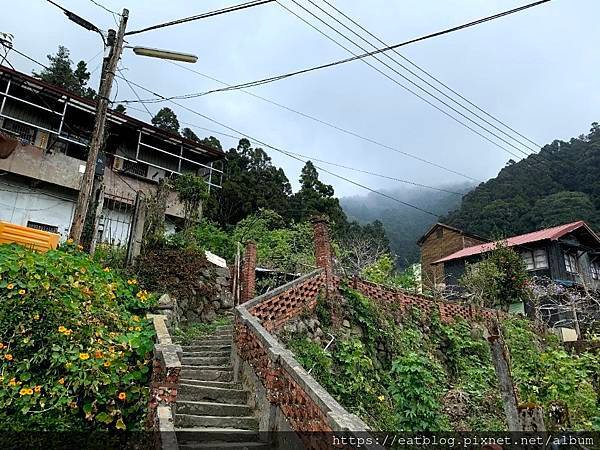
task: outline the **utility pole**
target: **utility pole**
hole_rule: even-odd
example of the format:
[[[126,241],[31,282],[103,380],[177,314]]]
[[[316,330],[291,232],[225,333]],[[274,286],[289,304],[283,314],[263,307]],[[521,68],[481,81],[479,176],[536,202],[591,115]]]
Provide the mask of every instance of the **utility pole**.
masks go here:
[[[70,232],[70,237],[75,243],[79,243],[81,238],[93,188],[95,171],[99,150],[104,146],[104,133],[110,95],[117,65],[122,53],[125,31],[129,13],[128,9],[123,9],[118,31],[109,30],[108,43],[109,51],[108,55],[104,60],[96,108],[95,121],[84,174],[81,183]]]

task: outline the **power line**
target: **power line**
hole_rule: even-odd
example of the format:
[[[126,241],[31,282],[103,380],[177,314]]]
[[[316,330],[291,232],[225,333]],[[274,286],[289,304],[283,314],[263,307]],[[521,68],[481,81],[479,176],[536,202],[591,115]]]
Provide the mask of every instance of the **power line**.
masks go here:
[[[360,55],[357,55],[345,46],[329,36],[283,5],[277,2],[284,8],[333,41],[340,46],[354,55],[354,57],[288,74],[234,86],[230,86],[201,93],[170,97],[170,100],[175,99],[194,98],[212,93],[256,86],[281,79],[291,76],[323,68],[358,59],[362,59],[367,56],[370,56],[414,42],[428,37],[419,38],[400,44]],[[521,157],[470,126],[435,104],[429,101],[411,89],[405,86],[387,74],[366,61],[362,61],[392,81],[410,92],[441,112],[479,136],[516,158],[518,159]],[[543,0],[525,6],[491,16],[457,27],[430,35],[429,37],[435,36],[460,29],[520,11],[549,1],[551,0]],[[470,118],[438,98],[421,87],[416,85],[419,89],[423,90],[463,117],[494,136],[498,139],[526,155],[528,154],[488,129],[484,127]],[[336,32],[341,33],[319,18],[312,13],[301,6],[301,7],[331,28]],[[397,71],[390,67],[380,60],[377,60],[387,67],[409,81],[413,82],[405,77]],[[357,44],[353,42],[357,47],[362,48]]]
[[[121,68],[117,68],[118,71],[127,84],[130,89],[137,98],[140,99],[140,98],[137,92],[131,84],[128,79],[123,76],[122,70]],[[153,115],[144,103],[142,103],[142,105],[152,121]]]
[[[445,97],[452,102],[493,128],[531,151],[536,151],[536,149],[529,146],[529,144],[516,138],[511,134],[507,132],[461,103],[451,96],[413,71],[408,67],[386,52],[383,55],[434,90]],[[311,0],[307,1],[349,31],[376,50],[377,46],[338,19]],[[381,44],[387,46],[388,44],[378,38],[355,21],[346,15],[326,0],[322,1],[369,35],[374,38]],[[437,97],[408,78],[402,77],[437,100],[440,101]],[[411,62],[400,54],[395,48],[392,51],[435,80],[431,75]],[[346,36],[342,35],[356,46],[357,44]],[[490,117],[498,122],[494,117],[486,113]]]
[[[125,35],[131,35],[175,25],[193,21],[240,10],[265,4],[275,1],[276,0],[255,0],[244,3],[231,6],[217,10],[192,16],[163,23],[144,28],[143,29],[126,32]]]
[[[393,52],[409,64],[432,79],[452,93],[476,109],[505,127],[538,148],[542,147],[534,141],[525,136],[502,121],[481,108],[464,96],[418,65],[413,61],[406,57],[395,49],[392,49]],[[379,43],[385,46],[390,46],[387,43],[368,30],[327,0],[321,0],[352,23],[372,37],[376,39]]]
[[[365,170],[350,166],[328,161],[303,154],[289,151],[287,153],[325,164],[341,168],[352,171],[369,175],[402,183],[411,185],[417,187],[428,189],[460,196],[465,195],[462,193],[420,183],[387,175]],[[185,125],[219,135],[222,135],[231,138],[238,141],[242,135],[237,136],[207,128],[198,126],[197,124],[181,121],[180,124]],[[138,108],[130,108],[139,112],[145,112]]]
[[[227,125],[177,102],[169,100],[170,103],[220,126],[241,135],[254,142],[302,162],[308,162],[286,151],[269,144]],[[394,201],[398,203],[435,217],[441,216],[435,213],[403,201],[350,179],[316,165],[313,165],[323,172],[369,191],[376,194]],[[133,85],[155,96],[167,98],[130,80]]]
[[[244,93],[281,108],[339,131],[383,148],[390,150],[421,162],[476,182],[483,182],[471,176],[441,165],[418,156],[383,143],[371,138],[363,136],[356,132],[344,128],[340,126],[292,108],[262,96],[253,93],[244,89],[240,89]],[[229,84],[215,78],[179,64],[172,62],[171,63],[179,67],[226,86],[229,86]],[[138,99],[136,100],[120,100],[121,103],[148,103],[147,101]],[[159,99],[160,103],[168,100]],[[170,100],[173,98],[166,97]]]
[[[364,59],[361,59],[362,62],[381,74],[405,90],[409,92],[450,118],[484,139],[511,155],[518,159],[520,156],[509,150],[454,116],[450,113],[403,84],[371,63]],[[348,52],[356,56],[354,52],[347,47],[336,40],[278,1],[278,4],[321,34]],[[365,51],[365,49],[347,37],[313,13],[309,10],[305,8],[294,0],[291,1],[299,6],[304,10],[362,50]],[[475,124],[489,133],[497,137],[495,134],[447,104],[431,94],[430,95],[451,109]],[[384,62],[374,57],[383,65],[397,74],[406,79],[401,73]],[[423,90],[423,88],[416,86]]]
[[[110,9],[105,6],[97,1],[93,0],[90,0],[90,2],[103,9],[108,12],[112,14],[114,18],[115,15],[120,17],[121,15],[121,14]]]
[[[240,84],[234,85],[229,87],[207,92],[209,93],[247,88],[262,85],[306,73],[332,67],[365,58],[374,55],[392,50],[407,45],[454,32],[490,21],[534,7],[552,0],[541,0],[536,2],[480,19],[457,26],[409,40],[404,42],[365,53],[359,55],[304,69]],[[205,95],[208,93],[203,93],[200,95]]]

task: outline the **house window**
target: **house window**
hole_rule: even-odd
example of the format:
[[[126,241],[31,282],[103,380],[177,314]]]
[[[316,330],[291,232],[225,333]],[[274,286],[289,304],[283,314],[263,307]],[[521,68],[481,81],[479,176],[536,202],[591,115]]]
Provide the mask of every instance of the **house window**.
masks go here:
[[[569,273],[578,273],[577,266],[577,260],[576,256],[572,253],[564,253],[564,259],[566,271]]]
[[[545,249],[537,249],[532,251],[522,251],[521,255],[526,266],[526,269],[530,271],[544,269],[548,268],[548,262],[547,255]]]
[[[58,228],[59,227],[50,225],[29,221],[27,223],[27,227],[43,231],[54,233],[58,233]]]
[[[597,280],[600,279],[600,263],[596,261],[591,263],[590,268],[591,276],[592,278]]]

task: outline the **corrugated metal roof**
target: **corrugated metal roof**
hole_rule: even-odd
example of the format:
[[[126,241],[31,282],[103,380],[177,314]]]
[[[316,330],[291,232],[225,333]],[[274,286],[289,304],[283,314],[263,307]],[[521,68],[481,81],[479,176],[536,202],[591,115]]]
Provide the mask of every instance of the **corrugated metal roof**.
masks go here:
[[[503,241],[507,246],[516,246],[543,240],[556,240],[565,235],[583,226],[587,228],[594,236],[596,236],[583,220],[549,228],[508,238]],[[457,259],[461,259],[470,256],[487,252],[493,250],[496,246],[497,241],[473,246],[460,250],[434,262],[435,264]]]

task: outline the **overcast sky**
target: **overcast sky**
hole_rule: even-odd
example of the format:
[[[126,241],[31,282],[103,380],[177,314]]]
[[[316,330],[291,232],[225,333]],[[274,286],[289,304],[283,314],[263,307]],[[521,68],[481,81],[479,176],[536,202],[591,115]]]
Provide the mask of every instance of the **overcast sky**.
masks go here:
[[[591,122],[600,120],[599,0],[554,0],[550,3],[468,29],[401,48],[402,54],[481,107],[539,144],[575,136],[588,131]],[[511,156],[460,125],[360,61],[346,64],[251,89],[254,93],[481,180],[492,178]],[[200,58],[191,68],[233,85],[347,57],[348,53],[273,2],[266,5],[129,37],[129,44],[170,49],[195,54]],[[465,179],[374,145],[279,108],[239,91],[214,94],[182,102],[187,106],[276,147],[386,175],[437,185]],[[328,0],[390,45],[525,4],[528,0]],[[87,60],[93,73],[92,87],[97,88],[101,46],[99,36],[70,22],[57,8],[43,0],[17,0],[3,4],[0,30],[14,34],[14,47],[43,62],[61,44],[69,48],[73,60]],[[128,48],[121,59],[128,78],[165,96],[210,90],[221,85],[165,61],[135,56]],[[130,10],[129,30],[241,3],[235,0],[172,1],[136,0],[98,0],[114,11],[126,7]],[[56,0],[104,29],[115,27],[113,16],[88,0]],[[392,188],[399,183],[340,169],[323,166],[373,188]],[[276,165],[282,166],[295,187],[302,163],[268,150]],[[228,133],[232,133],[196,115],[166,104],[175,110],[181,121]],[[325,174],[321,178],[334,185],[338,196],[362,193],[362,189]],[[14,53],[9,59],[17,69],[28,73],[37,67]],[[133,99],[134,95],[123,81],[119,81],[117,99]],[[218,136],[225,149],[238,144],[233,138]],[[341,41],[340,37],[304,12],[308,19]],[[148,115],[129,109],[129,114],[148,121]],[[154,114],[163,104],[147,105]],[[302,12],[289,0],[280,2]],[[195,129],[200,137],[211,133]],[[309,8],[309,0],[297,0]],[[323,0],[313,0],[325,8]]]

